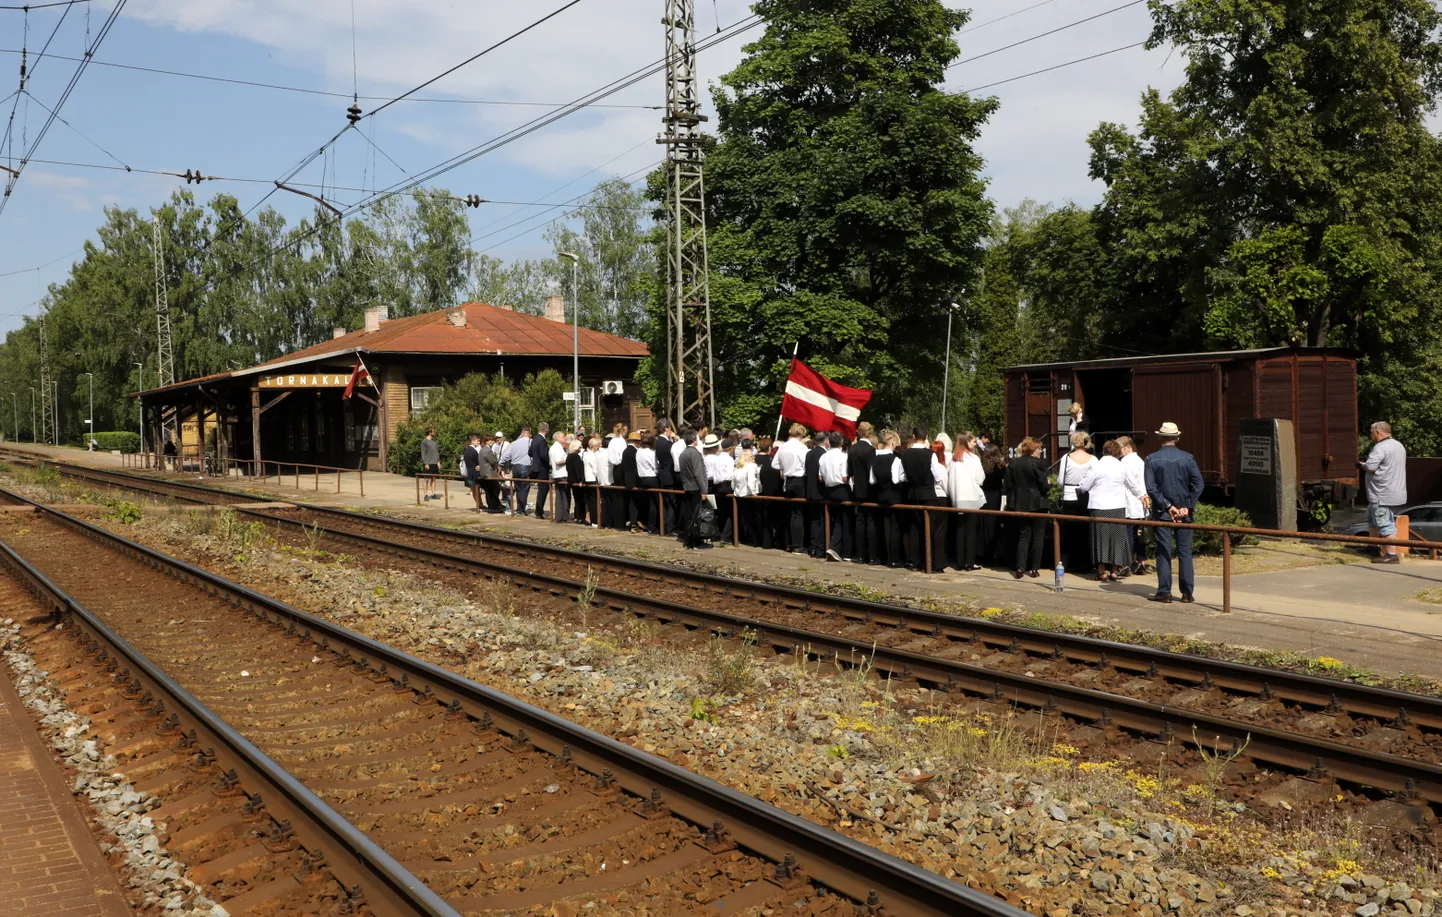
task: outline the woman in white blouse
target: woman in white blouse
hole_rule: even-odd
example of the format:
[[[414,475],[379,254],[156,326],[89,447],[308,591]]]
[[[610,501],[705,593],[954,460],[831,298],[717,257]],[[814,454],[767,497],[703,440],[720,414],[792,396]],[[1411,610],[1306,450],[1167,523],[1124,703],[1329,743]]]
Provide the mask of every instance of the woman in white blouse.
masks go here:
[[[958,434],[951,462],[947,468],[947,487],[951,506],[955,508],[978,509],[985,504],[985,496],[981,489],[985,474],[980,457],[975,451],[976,437],[968,431]],[[981,569],[976,560],[979,551],[981,516],[970,513],[951,513],[955,566],[963,572]]]
[[[1092,518],[1126,520],[1128,496],[1139,500],[1146,495],[1144,488],[1138,486],[1121,461],[1121,448],[1114,439],[1105,443],[1102,457],[1090,463],[1078,487],[1079,491],[1088,494],[1088,508]],[[1131,550],[1125,524],[1095,524],[1092,538],[1093,558],[1098,570],[1098,582],[1116,581],[1121,570],[1131,564]]]
[[[738,498],[760,495],[760,467],[755,460],[754,449],[747,446],[752,440],[746,440],[738,451],[732,482],[734,496]],[[740,537],[744,544],[755,546],[760,545],[760,508],[754,500],[738,500],[738,523],[741,527]]]

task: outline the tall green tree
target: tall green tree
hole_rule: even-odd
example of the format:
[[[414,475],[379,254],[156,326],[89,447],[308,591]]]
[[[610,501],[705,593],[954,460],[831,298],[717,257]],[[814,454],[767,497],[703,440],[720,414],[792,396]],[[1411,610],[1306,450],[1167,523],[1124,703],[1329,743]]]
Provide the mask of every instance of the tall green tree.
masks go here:
[[[1144,95],[1139,133],[1105,123],[1092,136],[1092,174],[1109,186],[1097,216],[1099,238],[1112,256],[1118,291],[1108,335],[1114,341],[1146,341],[1159,351],[1212,346],[1329,345],[1354,347],[1362,354],[1360,392],[1364,418],[1390,418],[1415,451],[1442,448],[1442,399],[1417,376],[1433,373],[1442,338],[1436,277],[1442,265],[1442,148],[1425,123],[1442,85],[1441,15],[1427,0],[1356,0],[1311,4],[1279,0],[1153,0],[1151,47],[1173,44],[1188,56],[1187,80],[1166,99],[1153,90]]]
[[[757,424],[777,414],[782,380],[796,341],[813,367],[845,384],[876,388],[871,417],[897,417],[922,397],[933,402],[941,381],[947,305],[976,280],[992,212],[980,174],[982,162],[972,145],[996,103],[942,90],[946,66],[960,54],[954,35],[968,21],[968,13],[948,9],[938,0],[760,0],[753,9],[768,23],[765,32],[714,92],[719,132],[707,162],[713,339],[718,407],[727,424]],[[664,309],[657,300],[652,327],[653,354],[664,359]],[[653,176],[651,196],[660,201],[664,183]],[[665,372],[652,365],[651,377],[664,380]]]

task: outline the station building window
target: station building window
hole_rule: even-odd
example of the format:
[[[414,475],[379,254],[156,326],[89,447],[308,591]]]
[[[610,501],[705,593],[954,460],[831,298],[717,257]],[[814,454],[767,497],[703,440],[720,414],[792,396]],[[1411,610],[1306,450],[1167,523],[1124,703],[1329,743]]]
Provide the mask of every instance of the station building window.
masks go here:
[[[423,410],[430,404],[432,399],[438,396],[441,390],[441,386],[416,386],[409,389],[410,404],[410,412],[413,414]]]

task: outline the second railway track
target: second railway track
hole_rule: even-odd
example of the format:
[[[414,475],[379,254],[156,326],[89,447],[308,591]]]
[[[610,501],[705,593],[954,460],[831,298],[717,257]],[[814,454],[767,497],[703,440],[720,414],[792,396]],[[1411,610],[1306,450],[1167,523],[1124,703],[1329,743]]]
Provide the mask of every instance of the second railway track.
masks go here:
[[[885,674],[1066,716],[1079,723],[1127,730],[1138,736],[1195,744],[1200,734],[1215,748],[1218,740],[1263,764],[1314,778],[1336,778],[1362,790],[1393,793],[1405,802],[1442,804],[1442,770],[1437,761],[1442,742],[1442,700],[1322,678],[953,616],[914,608],[821,595],[797,589],[419,524],[327,507],[295,504],[293,509],[238,510],[288,527],[312,526],[358,549],[515,584],[535,591],[574,596],[585,584],[585,571],[599,572],[595,604],[619,613],[654,617],[664,622],[734,634],[749,629],[763,646],[847,662],[866,661]],[[222,489],[63,465],[62,472],[93,482],[204,503],[233,501],[244,497]]]
[[[316,797],[315,810],[349,841],[331,841],[330,868],[346,877],[314,906],[297,904],[291,912],[445,913],[551,914],[557,901],[591,902],[597,913],[744,914],[779,906],[804,914],[834,913],[838,900],[858,913],[902,915],[1002,915],[1019,913],[999,902],[574,724],[54,510],[36,508],[39,515],[0,521],[5,566],[84,632],[87,651],[109,661],[102,679],[119,688],[199,756],[201,766],[235,757],[184,730],[191,719],[210,717],[219,734],[230,728],[276,766],[274,780],[293,783],[288,797],[246,800],[283,811],[290,797]],[[365,846],[393,875],[384,882],[335,865],[344,852]],[[309,818],[278,818],[269,833],[272,847],[315,831]],[[291,882],[321,843],[281,865],[271,881]],[[425,882],[411,897],[432,896],[431,905],[391,901],[412,874]],[[221,788],[250,782],[248,773],[221,773]],[[175,720],[178,691],[194,700]],[[257,859],[262,853],[245,847],[235,857]]]

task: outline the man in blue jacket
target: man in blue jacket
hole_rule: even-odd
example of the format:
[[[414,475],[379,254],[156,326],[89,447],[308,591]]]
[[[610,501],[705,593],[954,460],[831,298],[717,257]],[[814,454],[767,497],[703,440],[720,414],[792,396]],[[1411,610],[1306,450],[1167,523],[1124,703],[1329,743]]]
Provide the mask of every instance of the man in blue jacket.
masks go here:
[[[1174,422],[1165,422],[1157,432],[1162,446],[1145,460],[1145,486],[1151,501],[1151,513],[1154,520],[1194,524],[1196,507],[1205,486],[1200,470],[1193,456],[1177,447],[1181,432]],[[1180,602],[1193,603],[1194,580],[1191,529],[1155,528],[1157,558],[1158,590],[1151,600],[1162,603],[1171,603],[1172,579],[1171,562],[1174,555],[1179,559]]]

